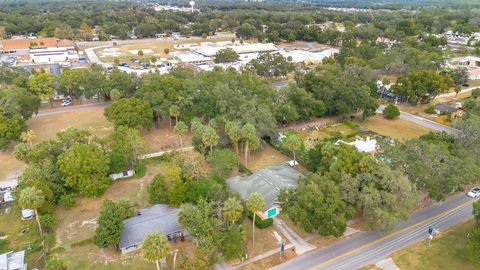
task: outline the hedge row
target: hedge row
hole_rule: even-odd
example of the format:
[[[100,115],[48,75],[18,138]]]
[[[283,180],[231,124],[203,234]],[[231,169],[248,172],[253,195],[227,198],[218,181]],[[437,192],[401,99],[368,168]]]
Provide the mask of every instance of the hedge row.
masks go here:
[[[273,219],[271,218],[266,219],[262,220],[260,217],[256,216],[255,220],[255,224],[257,228],[263,229],[268,227],[272,225],[273,223]],[[250,220],[253,220],[253,216],[251,212],[249,211],[248,210],[247,215]]]

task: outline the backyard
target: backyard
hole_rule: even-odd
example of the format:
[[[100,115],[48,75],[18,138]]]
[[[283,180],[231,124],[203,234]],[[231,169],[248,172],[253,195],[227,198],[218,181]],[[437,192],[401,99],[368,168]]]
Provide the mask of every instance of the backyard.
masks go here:
[[[0,253],[7,252],[13,250],[27,250],[26,255],[26,260],[30,268],[31,267],[35,266],[39,267],[43,265],[36,262],[42,262],[42,260],[38,260],[41,254],[40,249],[40,239],[37,225],[35,220],[22,221],[20,208],[14,205],[8,213],[5,209],[1,209],[0,218],[0,234],[6,236],[6,240],[1,240],[0,249]]]

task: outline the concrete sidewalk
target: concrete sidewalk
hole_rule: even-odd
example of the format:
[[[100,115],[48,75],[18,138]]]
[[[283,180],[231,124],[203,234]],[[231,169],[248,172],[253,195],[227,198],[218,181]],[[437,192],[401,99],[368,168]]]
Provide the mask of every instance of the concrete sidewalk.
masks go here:
[[[299,255],[303,254],[307,252],[316,248],[315,246],[311,244],[306,241],[290,228],[286,225],[284,221],[277,217],[275,217],[274,220],[274,226],[294,245],[296,254]]]

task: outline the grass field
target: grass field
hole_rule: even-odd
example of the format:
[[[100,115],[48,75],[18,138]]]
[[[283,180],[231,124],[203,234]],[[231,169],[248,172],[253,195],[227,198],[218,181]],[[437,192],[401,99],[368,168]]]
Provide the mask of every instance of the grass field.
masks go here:
[[[427,128],[410,122],[405,120],[399,119],[395,119],[391,120],[387,119],[382,116],[377,115],[366,120],[360,123],[365,128],[382,135],[391,137],[395,139],[402,140],[406,140],[419,137],[420,136],[426,134],[432,130]]]
[[[413,245],[396,253],[391,256],[400,269],[414,269],[419,270],[442,269],[455,269],[470,270],[479,269],[469,258],[465,249],[465,245],[467,240],[467,235],[474,225],[474,220],[468,222],[455,227],[448,232],[443,232],[439,238],[435,238],[432,242],[432,246],[429,247],[428,242],[424,241],[418,244]]]
[[[70,126],[88,130],[94,134],[100,136],[106,135],[113,130],[113,126],[104,116],[104,107],[91,107],[75,111],[42,116],[33,116],[27,123],[29,128],[35,130],[36,138],[35,142],[52,138],[60,131]]]

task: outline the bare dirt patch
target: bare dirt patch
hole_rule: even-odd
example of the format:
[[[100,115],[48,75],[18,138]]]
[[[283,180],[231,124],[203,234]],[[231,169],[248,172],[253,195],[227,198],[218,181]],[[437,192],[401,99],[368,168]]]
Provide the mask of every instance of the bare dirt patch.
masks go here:
[[[261,148],[257,150],[252,152],[248,160],[248,168],[253,172],[269,167],[276,164],[284,163],[290,160],[290,158],[279,151],[275,149],[270,145],[266,144],[261,146]],[[243,155],[241,154],[240,162],[245,164]]]
[[[154,127],[148,131],[142,131],[142,134],[148,146],[149,151],[152,152],[163,151],[178,148],[180,147],[180,137],[173,132],[170,128],[170,125],[168,119],[163,119],[160,123],[159,128]],[[183,137],[183,147],[191,146],[192,139],[193,135],[190,133]]]

